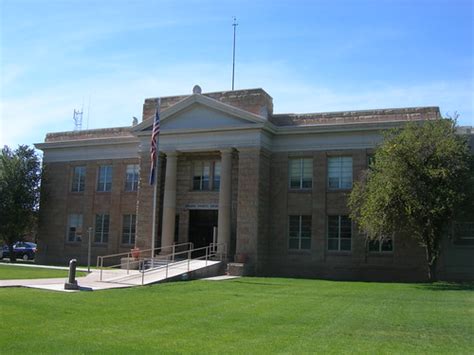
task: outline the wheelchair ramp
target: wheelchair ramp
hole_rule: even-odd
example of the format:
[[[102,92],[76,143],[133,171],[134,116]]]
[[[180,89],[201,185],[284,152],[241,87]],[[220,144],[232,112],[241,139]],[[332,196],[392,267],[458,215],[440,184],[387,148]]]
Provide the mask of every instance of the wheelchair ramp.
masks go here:
[[[102,282],[121,284],[130,286],[147,285],[161,282],[172,279],[181,279],[186,280],[192,278],[204,278],[218,275],[223,261],[209,260],[204,260],[186,259],[181,261],[171,262],[150,268],[143,271],[135,270],[129,270],[128,275],[126,270],[103,270]]]

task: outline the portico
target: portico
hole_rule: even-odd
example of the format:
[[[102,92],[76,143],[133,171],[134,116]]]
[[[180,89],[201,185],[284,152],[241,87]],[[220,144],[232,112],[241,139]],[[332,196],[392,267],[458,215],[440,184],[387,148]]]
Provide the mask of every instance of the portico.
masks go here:
[[[185,242],[193,239],[192,233],[196,230],[196,219],[207,214],[191,212],[197,209],[217,209],[217,243],[225,243],[231,260],[235,254],[256,255],[256,245],[258,218],[257,201],[243,213],[238,212],[238,205],[248,205],[248,201],[238,201],[242,198],[251,199],[258,195],[259,184],[256,180],[258,173],[252,164],[259,161],[260,153],[267,143],[267,122],[266,117],[221,102],[212,98],[196,93],[166,109],[166,99],[161,99],[165,104],[161,114],[161,130],[159,140],[160,162],[158,174],[161,178],[157,197],[160,202],[157,211],[159,246]],[[149,146],[151,123],[145,116],[154,113],[155,99],[150,99],[145,102],[143,122],[135,127],[133,131],[140,140],[142,151],[146,152]],[[151,245],[151,233],[137,224],[137,245]],[[267,115],[271,110],[271,101],[265,101],[265,96],[257,111]],[[145,172],[149,167],[147,154],[141,154],[141,167]],[[140,174],[141,178],[140,188],[149,189],[146,185],[146,174]],[[239,213],[245,220],[239,229]],[[244,152],[245,159],[240,162],[240,151]],[[139,197],[137,214],[140,214],[141,201]],[[149,200],[151,196],[147,194],[144,199]],[[191,213],[194,220],[191,227]],[[146,201],[141,205],[147,205]]]
[[[218,194],[217,243],[224,243],[230,248],[231,224],[232,184],[232,160],[233,150],[230,148],[226,148],[220,151],[220,155],[219,166],[221,167],[219,173],[219,186],[210,191],[212,195]],[[168,151],[164,153],[166,166],[165,171],[165,180],[164,182],[161,245],[172,245],[175,240],[177,224],[176,223],[177,210],[178,156],[179,153],[175,151]],[[191,188],[187,190],[182,190],[180,198],[181,202],[185,202],[184,209],[189,211],[195,209],[198,205],[210,206],[212,201],[215,200],[215,196],[209,196],[208,190],[196,190]],[[183,161],[184,165],[191,156],[191,162],[201,160],[192,160],[193,155],[188,154],[181,152],[181,156],[188,156]],[[202,199],[193,205],[192,202],[199,198],[199,192]],[[186,198],[186,192],[191,193],[193,196]],[[209,180],[209,175],[203,177]],[[234,154],[238,154],[235,150]],[[180,206],[181,210],[184,206]]]

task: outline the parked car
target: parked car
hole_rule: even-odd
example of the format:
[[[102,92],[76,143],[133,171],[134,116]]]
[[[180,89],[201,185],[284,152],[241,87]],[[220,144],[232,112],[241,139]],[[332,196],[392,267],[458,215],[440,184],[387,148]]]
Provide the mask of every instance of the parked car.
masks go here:
[[[9,256],[9,247],[7,245],[3,245],[3,246],[0,250],[0,260],[4,258],[8,258]]]
[[[19,242],[14,245],[14,250],[16,257],[16,258],[20,258],[24,260],[27,260],[34,259],[37,249],[37,244],[30,242]]]
[[[17,259],[29,260],[34,259],[37,249],[37,244],[30,242],[16,242],[13,247],[14,252]],[[5,258],[10,258],[10,251],[7,245],[4,245],[0,253],[0,259]]]

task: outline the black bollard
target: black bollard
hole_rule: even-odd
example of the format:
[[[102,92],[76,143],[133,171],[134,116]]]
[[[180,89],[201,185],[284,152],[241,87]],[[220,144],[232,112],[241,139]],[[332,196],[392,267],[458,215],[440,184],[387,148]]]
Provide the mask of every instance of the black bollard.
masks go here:
[[[70,259],[69,267],[68,282],[65,283],[64,288],[64,289],[69,290],[77,290],[80,288],[79,287],[76,280],[75,279],[76,272],[77,260],[76,259],[72,259],[71,261]]]

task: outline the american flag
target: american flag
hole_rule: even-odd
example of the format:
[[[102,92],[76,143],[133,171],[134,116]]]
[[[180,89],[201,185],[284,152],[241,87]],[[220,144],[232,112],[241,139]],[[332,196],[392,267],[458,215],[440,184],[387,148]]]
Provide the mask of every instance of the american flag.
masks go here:
[[[150,146],[151,162],[150,177],[149,179],[150,185],[154,185],[155,181],[156,171],[156,161],[158,150],[158,138],[160,130],[160,119],[159,115],[160,107],[160,100],[158,100],[156,110],[151,138],[151,148]]]

